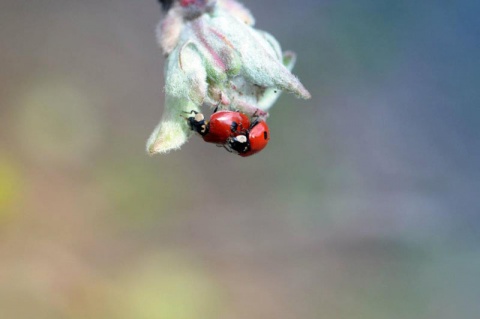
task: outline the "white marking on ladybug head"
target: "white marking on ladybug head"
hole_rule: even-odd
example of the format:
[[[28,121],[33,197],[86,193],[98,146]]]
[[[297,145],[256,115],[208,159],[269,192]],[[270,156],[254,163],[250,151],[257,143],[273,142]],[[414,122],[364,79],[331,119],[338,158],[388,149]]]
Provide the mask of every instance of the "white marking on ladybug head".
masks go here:
[[[195,114],[195,118],[194,116],[195,121],[200,122],[204,120],[204,115],[202,113],[199,113]]]
[[[247,141],[247,137],[244,135],[240,135],[236,137],[236,141],[240,143],[246,143]]]

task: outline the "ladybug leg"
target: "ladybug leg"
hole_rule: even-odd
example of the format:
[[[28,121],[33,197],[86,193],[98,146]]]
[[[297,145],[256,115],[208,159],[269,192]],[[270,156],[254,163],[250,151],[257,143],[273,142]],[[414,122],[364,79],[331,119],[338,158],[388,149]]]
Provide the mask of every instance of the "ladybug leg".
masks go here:
[[[256,125],[257,125],[259,121],[261,118],[262,117],[258,114],[259,109],[258,108],[252,116],[252,120],[255,120],[251,123],[250,128],[252,128]]]
[[[220,102],[218,102],[215,106],[215,110],[214,108],[213,113],[216,113],[219,109],[222,103]],[[220,108],[223,109],[225,108]]]
[[[233,153],[233,150],[226,144],[224,144],[223,146],[229,153]],[[218,145],[221,147],[223,145]]]

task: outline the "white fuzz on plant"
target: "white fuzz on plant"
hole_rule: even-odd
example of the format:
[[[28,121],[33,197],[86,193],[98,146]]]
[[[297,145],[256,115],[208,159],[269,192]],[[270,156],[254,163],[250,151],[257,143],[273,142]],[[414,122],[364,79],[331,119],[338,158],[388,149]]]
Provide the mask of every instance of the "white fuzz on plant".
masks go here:
[[[253,28],[255,20],[249,11],[244,6],[233,0],[177,0],[157,28],[158,41],[166,57],[165,82],[165,107],[163,117],[147,142],[147,150],[150,154],[163,153],[180,148],[192,134],[186,119],[186,114],[195,111],[199,112],[202,105],[228,110],[239,111],[251,116],[255,114],[264,118],[268,116],[268,110],[278,98],[282,90],[295,94],[301,98],[308,99],[311,95],[291,72],[297,58],[293,52],[282,52],[279,44],[273,36],[265,32]]]

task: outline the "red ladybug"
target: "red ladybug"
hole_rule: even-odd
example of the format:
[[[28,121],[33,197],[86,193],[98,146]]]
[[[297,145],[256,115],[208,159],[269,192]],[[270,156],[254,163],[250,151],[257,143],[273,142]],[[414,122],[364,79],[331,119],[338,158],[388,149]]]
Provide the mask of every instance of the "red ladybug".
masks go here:
[[[261,120],[257,120],[252,124],[250,128],[243,133],[235,136],[230,137],[225,145],[227,149],[235,152],[239,155],[243,157],[247,157],[257,153],[264,149],[268,143],[270,136],[269,128],[265,121]]]
[[[230,137],[234,137],[245,132],[250,126],[250,120],[245,114],[238,112],[222,110],[211,114],[210,121],[206,122],[203,114],[195,112],[195,115],[188,118],[188,122],[191,129],[199,133],[206,142],[215,144],[224,145]]]
[[[248,129],[250,125],[250,121],[248,117],[244,114],[239,112],[227,111],[219,111],[212,114],[209,121],[208,126],[208,134],[203,137],[206,142],[218,144],[225,144],[230,137],[235,136],[244,132]]]

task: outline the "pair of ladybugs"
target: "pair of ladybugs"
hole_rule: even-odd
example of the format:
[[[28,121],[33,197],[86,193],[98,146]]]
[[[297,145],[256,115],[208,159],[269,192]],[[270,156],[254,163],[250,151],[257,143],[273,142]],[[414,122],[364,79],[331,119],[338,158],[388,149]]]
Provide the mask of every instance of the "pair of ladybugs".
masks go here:
[[[251,156],[265,148],[270,138],[270,134],[269,129],[265,121],[257,118],[253,122],[243,113],[233,111],[221,110],[212,114],[209,121],[206,121],[203,114],[193,111],[187,119],[189,125],[192,130],[200,134],[206,142],[224,146],[229,152],[234,152],[243,157]]]

